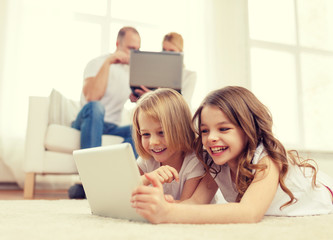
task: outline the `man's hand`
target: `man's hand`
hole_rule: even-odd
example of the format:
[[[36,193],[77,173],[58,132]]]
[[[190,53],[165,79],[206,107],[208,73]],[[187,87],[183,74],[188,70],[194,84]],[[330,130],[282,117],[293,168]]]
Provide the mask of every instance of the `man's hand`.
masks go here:
[[[129,54],[125,53],[124,51],[118,50],[117,51],[110,55],[108,59],[110,65],[113,64],[129,64],[130,57]]]

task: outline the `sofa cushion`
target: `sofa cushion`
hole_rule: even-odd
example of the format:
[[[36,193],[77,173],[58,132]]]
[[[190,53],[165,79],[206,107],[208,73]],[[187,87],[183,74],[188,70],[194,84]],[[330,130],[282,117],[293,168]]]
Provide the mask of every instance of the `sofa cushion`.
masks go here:
[[[51,151],[72,154],[73,150],[80,149],[80,131],[73,128],[62,125],[56,124],[50,124],[47,129],[45,139],[45,143],[44,143],[46,150]],[[122,137],[111,135],[102,135],[102,146],[104,146],[122,143],[124,139]]]
[[[70,126],[72,121],[75,120],[76,117],[80,109],[80,105],[78,101],[75,101],[67,98],[58,91],[54,89],[53,89],[49,97],[49,124],[58,124],[68,126]]]

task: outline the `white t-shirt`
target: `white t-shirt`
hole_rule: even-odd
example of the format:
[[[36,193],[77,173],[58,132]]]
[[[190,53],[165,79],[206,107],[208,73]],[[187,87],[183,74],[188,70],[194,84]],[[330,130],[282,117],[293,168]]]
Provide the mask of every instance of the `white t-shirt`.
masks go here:
[[[323,184],[333,189],[333,179],[321,171],[318,171],[317,176],[317,181],[318,187],[312,188],[312,176],[306,167],[307,172],[304,176],[301,168],[290,164],[288,172],[285,180],[285,184],[298,200],[297,202],[280,209],[282,205],[290,200],[289,196],[279,186],[275,196],[270,206],[265,215],[290,216],[300,216],[333,213],[332,197],[330,193]],[[221,172],[216,176],[215,180],[219,187],[226,201],[231,202],[235,202],[238,193],[237,192],[235,186],[231,179],[230,170],[229,166],[226,164],[221,167]],[[263,157],[268,156],[264,148],[263,144],[260,144],[256,150],[252,163],[257,164]],[[214,168],[219,167],[213,163]]]
[[[107,88],[104,95],[100,101],[105,108],[105,114],[104,121],[106,122],[113,123],[119,125],[121,122],[121,116],[125,102],[129,99],[129,96],[131,92],[129,85],[129,65],[125,64],[110,64],[109,75]],[[101,67],[105,61],[109,54],[107,54],[96,58],[90,61],[87,65],[84,72],[84,79],[96,76]],[[87,102],[82,92],[81,97],[81,106],[84,106]]]
[[[173,181],[170,183],[164,183],[163,185],[164,193],[172,195],[175,200],[179,200],[181,196],[185,182],[190,179],[201,176],[203,175],[205,171],[203,166],[196,156],[194,152],[186,155],[183,162],[181,169],[179,173],[179,182]],[[160,163],[154,160],[155,159],[150,159],[146,160],[139,157],[137,161],[139,168],[145,173],[151,172],[155,170],[160,167]]]

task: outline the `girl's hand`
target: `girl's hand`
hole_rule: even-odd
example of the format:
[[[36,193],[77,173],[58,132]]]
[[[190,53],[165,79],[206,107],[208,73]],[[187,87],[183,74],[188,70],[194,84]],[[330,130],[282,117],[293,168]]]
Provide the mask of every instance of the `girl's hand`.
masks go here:
[[[168,214],[170,210],[170,206],[172,204],[169,198],[166,202],[166,196],[164,196],[163,189],[162,185],[158,177],[155,173],[151,172],[152,173],[145,174],[145,176],[150,183],[151,183],[153,187],[145,186],[142,185],[136,188],[132,193],[131,202],[133,207],[136,211],[138,213],[152,223],[161,223],[166,221]]]
[[[179,181],[179,175],[176,169],[170,166],[166,165],[160,167],[154,171],[153,172],[157,175],[159,180],[162,184],[165,183],[170,183],[174,180]],[[149,183],[150,185],[150,180]]]
[[[167,202],[171,203],[175,203],[177,201],[175,200],[174,200],[173,196],[168,194],[165,194],[164,197]]]

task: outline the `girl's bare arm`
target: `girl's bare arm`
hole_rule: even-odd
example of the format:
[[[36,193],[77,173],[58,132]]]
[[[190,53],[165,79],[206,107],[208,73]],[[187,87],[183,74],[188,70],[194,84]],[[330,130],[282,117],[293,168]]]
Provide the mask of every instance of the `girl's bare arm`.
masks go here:
[[[154,187],[138,188],[133,192],[131,203],[138,213],[153,223],[241,223],[250,223],[259,222],[262,218],[270,205],[275,195],[278,186],[279,168],[269,157],[265,157],[259,162],[266,163],[268,167],[266,170],[260,171],[256,174],[254,179],[239,203],[215,204],[201,204],[203,205],[168,203],[164,198],[162,186],[158,180],[152,176],[148,176]],[[209,193],[209,189],[203,185],[199,184],[200,195],[202,194]],[[203,201],[208,201],[202,198],[195,192],[191,198]]]

